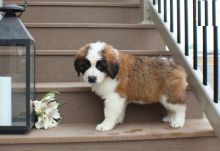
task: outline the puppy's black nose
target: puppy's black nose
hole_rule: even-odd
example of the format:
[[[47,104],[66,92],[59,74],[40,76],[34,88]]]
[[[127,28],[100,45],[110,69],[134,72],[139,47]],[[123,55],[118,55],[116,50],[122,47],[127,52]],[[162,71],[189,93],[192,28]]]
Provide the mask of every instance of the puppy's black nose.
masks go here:
[[[97,78],[94,76],[89,76],[88,79],[89,83],[96,83]]]

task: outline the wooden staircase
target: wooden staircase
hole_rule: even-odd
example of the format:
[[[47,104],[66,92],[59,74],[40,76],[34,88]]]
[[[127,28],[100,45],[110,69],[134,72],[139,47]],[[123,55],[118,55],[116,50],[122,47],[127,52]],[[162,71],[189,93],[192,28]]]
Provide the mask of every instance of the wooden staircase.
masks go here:
[[[140,24],[140,5],[138,0],[70,0],[63,0],[62,2],[57,0],[30,0],[28,10],[23,14],[22,19],[36,40],[37,44],[36,76],[37,98],[40,98],[44,93],[54,90],[61,92],[58,99],[66,103],[61,109],[61,114],[63,121],[59,127],[46,130],[37,130],[33,129],[30,133],[23,135],[0,135],[0,151],[15,151],[19,150],[30,151],[40,151],[45,150],[49,151],[92,150],[96,151],[101,150],[109,151],[115,150],[138,151],[142,150],[185,151],[219,151],[220,145],[209,123],[203,116],[201,108],[189,87],[187,93],[186,100],[188,107],[186,117],[187,118],[185,127],[181,129],[171,129],[167,123],[161,123],[162,116],[166,113],[160,104],[143,106],[133,104],[128,106],[124,124],[116,126],[115,130],[108,132],[95,132],[95,126],[103,120],[103,109],[102,100],[90,91],[89,85],[84,83],[82,79],[78,77],[74,70],[74,56],[77,49],[86,43],[99,40],[104,41],[124,52],[137,55],[148,56],[161,56],[171,57],[172,55],[169,51],[165,51],[165,45],[159,34],[157,27],[153,23],[149,21],[145,24]]]

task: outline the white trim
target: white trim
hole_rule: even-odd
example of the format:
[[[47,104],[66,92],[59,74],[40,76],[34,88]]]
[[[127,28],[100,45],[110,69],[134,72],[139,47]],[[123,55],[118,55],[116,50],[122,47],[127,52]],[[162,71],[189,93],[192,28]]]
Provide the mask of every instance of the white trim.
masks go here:
[[[140,0],[141,14],[141,24],[146,24],[148,19],[149,21],[150,19],[150,15],[149,4],[149,0]]]

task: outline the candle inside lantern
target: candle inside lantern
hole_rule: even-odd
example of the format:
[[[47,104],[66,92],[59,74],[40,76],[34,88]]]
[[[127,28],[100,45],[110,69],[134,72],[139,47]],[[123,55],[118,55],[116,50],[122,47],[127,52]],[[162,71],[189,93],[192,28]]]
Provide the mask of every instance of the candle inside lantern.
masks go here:
[[[0,126],[11,126],[12,124],[12,96],[11,98],[12,92],[12,82],[11,77],[1,77],[0,75]]]

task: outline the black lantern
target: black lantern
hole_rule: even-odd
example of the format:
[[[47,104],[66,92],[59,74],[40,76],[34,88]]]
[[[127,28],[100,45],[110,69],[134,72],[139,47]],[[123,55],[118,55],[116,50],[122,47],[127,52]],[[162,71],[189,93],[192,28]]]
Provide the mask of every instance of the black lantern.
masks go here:
[[[32,109],[32,105],[31,101],[35,99],[35,44],[33,38],[19,18],[18,18],[16,13],[24,12],[24,8],[13,4],[6,4],[0,7],[0,11],[4,15],[0,21],[0,133],[24,133],[31,129],[33,125],[34,118]]]

